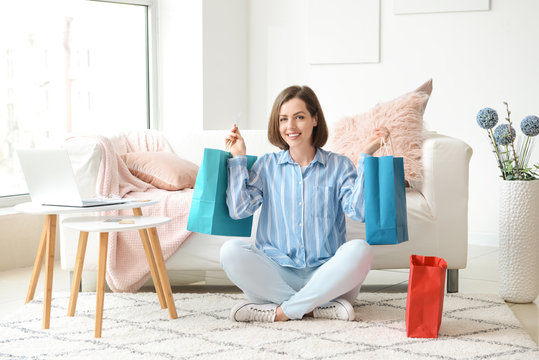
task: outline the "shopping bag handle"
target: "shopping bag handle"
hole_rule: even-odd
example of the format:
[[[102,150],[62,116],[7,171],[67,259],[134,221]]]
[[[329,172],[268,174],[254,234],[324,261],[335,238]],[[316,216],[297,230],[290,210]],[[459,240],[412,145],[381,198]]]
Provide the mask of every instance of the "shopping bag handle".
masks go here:
[[[383,136],[380,139],[380,149],[383,149],[383,151],[381,151],[383,157],[384,156],[393,155],[394,157],[394,150],[390,135],[388,135],[388,141],[387,143]],[[389,154],[388,142],[391,149],[391,154]]]

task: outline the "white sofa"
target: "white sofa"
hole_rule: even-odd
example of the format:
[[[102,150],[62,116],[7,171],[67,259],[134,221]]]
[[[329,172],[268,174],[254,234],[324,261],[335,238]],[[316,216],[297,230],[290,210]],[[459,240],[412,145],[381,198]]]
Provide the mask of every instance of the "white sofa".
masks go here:
[[[467,256],[468,186],[469,161],[473,150],[461,140],[431,132],[426,132],[423,148],[424,181],[415,183],[406,190],[408,218],[409,241],[398,245],[374,246],[374,260],[373,269],[394,269],[409,268],[410,254],[416,254],[443,257],[448,263],[447,292],[458,292],[458,270],[466,267]],[[173,285],[177,282],[185,283],[204,279],[207,284],[220,284],[229,283],[220,267],[219,256],[220,246],[230,238],[193,233],[182,246],[166,263]],[[95,181],[101,154],[99,145],[81,137],[81,141],[71,141],[65,144],[71,158],[82,192],[88,195],[95,193]],[[221,131],[205,131],[166,136],[169,142],[176,153],[183,158],[197,163],[201,161],[204,147],[223,149],[225,130]],[[63,269],[73,271],[78,241],[78,234],[61,226],[60,232],[61,252],[61,265]],[[257,155],[279,150],[268,143],[266,131],[259,130],[242,130],[249,154]],[[97,271],[97,241],[89,239],[84,265],[85,270]],[[364,224],[347,219],[347,239],[364,238]],[[252,242],[256,233],[256,216],[253,223]]]

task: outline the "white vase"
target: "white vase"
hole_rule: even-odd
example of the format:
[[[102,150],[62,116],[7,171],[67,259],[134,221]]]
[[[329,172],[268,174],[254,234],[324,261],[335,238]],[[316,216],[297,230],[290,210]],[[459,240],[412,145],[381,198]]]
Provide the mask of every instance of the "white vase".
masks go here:
[[[501,181],[500,187],[499,220],[499,287],[500,295],[505,301],[517,303],[526,303],[534,301],[539,294],[539,180],[531,181]]]

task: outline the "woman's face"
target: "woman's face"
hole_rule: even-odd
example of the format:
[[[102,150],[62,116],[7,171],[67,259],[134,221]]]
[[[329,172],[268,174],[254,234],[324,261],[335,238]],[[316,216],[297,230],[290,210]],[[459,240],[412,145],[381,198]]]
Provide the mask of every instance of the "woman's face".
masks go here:
[[[318,125],[316,116],[312,117],[307,109],[304,101],[299,98],[293,98],[282,104],[279,113],[279,131],[281,136],[291,149],[299,149],[312,146],[312,138],[313,128]]]

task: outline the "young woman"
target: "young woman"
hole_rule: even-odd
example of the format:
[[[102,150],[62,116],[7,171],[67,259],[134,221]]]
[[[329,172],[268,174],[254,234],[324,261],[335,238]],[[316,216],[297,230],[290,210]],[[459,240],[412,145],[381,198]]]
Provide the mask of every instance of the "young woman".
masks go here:
[[[230,318],[234,321],[283,321],[310,316],[354,321],[355,313],[352,305],[371,266],[373,255],[369,245],[362,239],[346,241],[345,214],[358,221],[364,221],[363,162],[365,154],[372,155],[379,147],[381,137],[387,138],[390,132],[385,128],[375,130],[356,167],[348,158],[322,149],[328,138],[328,131],[325,118],[315,93],[308,86],[292,86],[282,91],[274,102],[268,126],[268,140],[280,148],[281,152],[262,155],[247,171],[246,144],[235,124],[225,140],[233,157],[228,160],[228,179],[227,200],[230,216],[236,219],[249,217],[261,206],[255,245],[240,239],[229,240],[222,246],[220,255],[221,265],[228,276],[246,295],[249,301],[238,304],[231,310]]]

